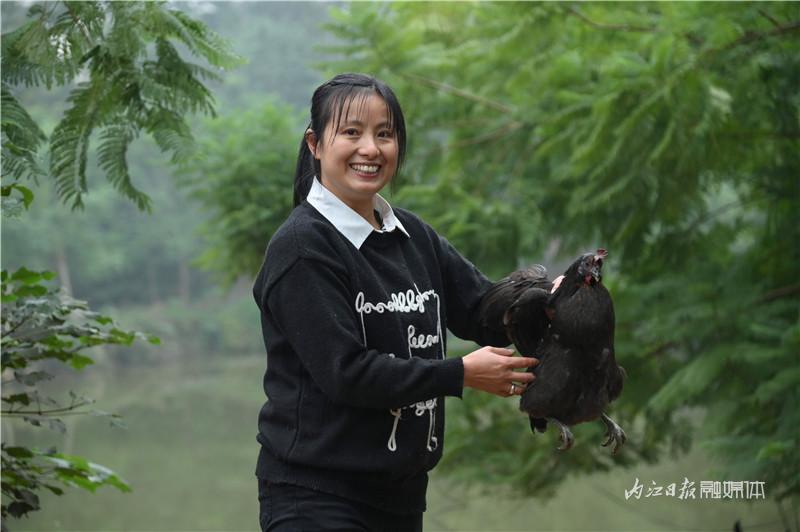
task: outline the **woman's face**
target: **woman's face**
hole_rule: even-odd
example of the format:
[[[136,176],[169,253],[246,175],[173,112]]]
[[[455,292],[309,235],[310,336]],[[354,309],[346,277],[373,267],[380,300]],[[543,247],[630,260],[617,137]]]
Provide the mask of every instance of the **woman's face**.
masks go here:
[[[358,95],[344,108],[347,114],[342,116],[335,131],[335,122],[332,118],[327,125],[322,142],[318,142],[312,133],[307,136],[308,146],[320,162],[322,184],[349,206],[363,215],[371,213],[373,197],[388,183],[396,172],[398,155],[398,144],[394,129],[390,127],[390,118],[385,101],[377,94],[371,93],[365,96]]]

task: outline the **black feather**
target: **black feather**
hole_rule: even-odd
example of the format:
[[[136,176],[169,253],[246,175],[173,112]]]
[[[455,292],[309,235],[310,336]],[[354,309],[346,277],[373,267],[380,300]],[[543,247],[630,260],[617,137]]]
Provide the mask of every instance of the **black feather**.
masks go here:
[[[530,268],[516,271],[494,284],[483,297],[479,310],[480,321],[484,327],[499,333],[505,333],[509,341],[514,343],[520,353],[532,357],[550,323],[546,313],[546,308],[550,295],[552,284],[547,278],[546,269],[540,265],[535,265]]]

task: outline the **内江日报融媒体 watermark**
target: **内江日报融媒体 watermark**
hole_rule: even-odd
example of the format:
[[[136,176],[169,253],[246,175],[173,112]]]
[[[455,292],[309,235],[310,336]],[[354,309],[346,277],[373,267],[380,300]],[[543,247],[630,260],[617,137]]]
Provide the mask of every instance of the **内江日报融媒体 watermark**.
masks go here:
[[[632,488],[624,493],[626,500],[634,499],[661,497],[673,497],[681,500],[698,499],[718,499],[722,500],[765,499],[765,481],[716,481],[702,480],[696,483],[685,477],[682,482],[663,485],[651,480],[649,486],[645,486],[637,476]]]

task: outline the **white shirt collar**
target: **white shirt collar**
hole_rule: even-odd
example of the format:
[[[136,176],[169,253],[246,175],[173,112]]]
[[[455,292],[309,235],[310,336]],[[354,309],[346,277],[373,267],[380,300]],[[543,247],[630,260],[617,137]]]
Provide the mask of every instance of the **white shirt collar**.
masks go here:
[[[344,236],[358,249],[373,231],[381,233],[388,232],[398,229],[409,238],[410,236],[400,221],[395,215],[389,203],[377,193],[374,198],[373,207],[379,213],[383,223],[383,230],[377,230],[360,215],[348,206],[314,177],[307,199],[308,202],[330,222]]]

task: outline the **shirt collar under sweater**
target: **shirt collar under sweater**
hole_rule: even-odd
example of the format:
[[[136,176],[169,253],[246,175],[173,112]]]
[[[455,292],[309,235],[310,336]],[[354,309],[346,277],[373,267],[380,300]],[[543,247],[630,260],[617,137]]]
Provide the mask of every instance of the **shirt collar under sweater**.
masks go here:
[[[383,230],[377,230],[368,222],[318,181],[315,177],[307,198],[308,202],[321,214],[344,236],[358,249],[359,249],[373,231],[381,233],[393,231],[397,229],[410,238],[409,234],[394,213],[389,203],[377,193],[373,199],[373,208],[378,211],[383,223]]]

